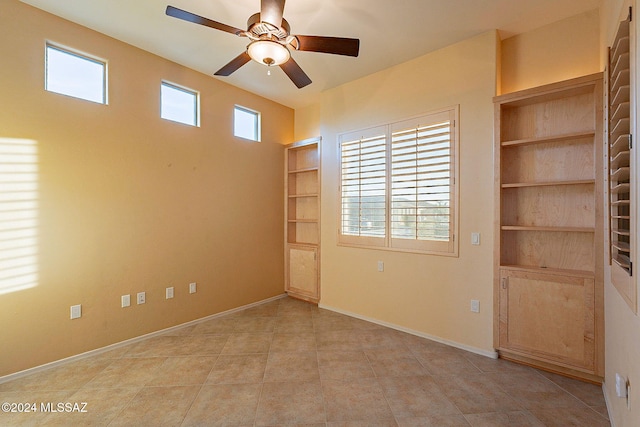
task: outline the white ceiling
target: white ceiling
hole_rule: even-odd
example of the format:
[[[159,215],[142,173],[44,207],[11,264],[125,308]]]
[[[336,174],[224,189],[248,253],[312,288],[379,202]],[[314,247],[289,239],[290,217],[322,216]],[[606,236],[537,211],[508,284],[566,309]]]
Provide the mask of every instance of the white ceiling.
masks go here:
[[[601,0],[298,0],[288,0],[283,14],[290,25],[292,34],[360,38],[360,56],[356,58],[309,52],[293,52],[294,58],[312,80],[313,84],[298,90],[280,69],[274,69],[268,77],[266,67],[252,61],[228,77],[212,77],[294,108],[305,106],[315,101],[322,91],[403,62],[492,29],[498,29],[502,38],[525,32],[598,7]],[[245,49],[248,39],[165,16],[166,5],[171,5],[228,25],[245,29],[248,16],[260,11],[260,0],[20,0],[26,3],[209,75],[214,73]]]

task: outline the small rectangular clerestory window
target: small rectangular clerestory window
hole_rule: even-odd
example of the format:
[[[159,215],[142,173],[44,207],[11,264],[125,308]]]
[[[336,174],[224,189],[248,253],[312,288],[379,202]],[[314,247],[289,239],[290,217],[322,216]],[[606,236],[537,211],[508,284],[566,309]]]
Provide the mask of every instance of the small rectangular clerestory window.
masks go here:
[[[97,103],[107,104],[107,69],[106,62],[86,55],[75,52],[47,43],[45,58],[45,90]]]
[[[193,126],[199,126],[199,92],[163,81],[161,84],[161,118]]]
[[[236,105],[234,109],[234,136],[258,142],[261,140],[260,117],[260,113],[250,109]]]

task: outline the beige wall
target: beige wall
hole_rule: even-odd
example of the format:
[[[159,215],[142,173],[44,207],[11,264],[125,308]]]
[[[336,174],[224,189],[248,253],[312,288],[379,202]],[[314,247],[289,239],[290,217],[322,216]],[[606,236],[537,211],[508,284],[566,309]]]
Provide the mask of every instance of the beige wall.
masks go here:
[[[300,141],[320,136],[321,135],[320,126],[321,115],[320,112],[320,104],[312,104],[305,107],[295,109],[295,140]]]
[[[493,350],[492,339],[492,261],[493,253],[492,230],[493,217],[492,150],[493,97],[495,93],[497,52],[497,33],[489,32],[479,36],[330,90],[323,93],[320,111],[323,141],[322,152],[322,228],[321,305],[379,320],[491,354]],[[453,105],[460,105],[460,211],[459,258],[404,253],[337,246],[338,177],[337,134],[395,121]],[[482,246],[470,246],[470,236],[473,231],[482,233]],[[470,299],[480,299],[481,309],[479,314],[470,313]],[[385,272],[377,272],[377,260],[384,261]]]
[[[605,390],[613,426],[619,427],[634,427],[640,425],[640,317],[632,312],[610,281],[610,272],[608,267],[605,271]],[[607,46],[611,45],[620,21],[626,19],[629,5],[634,7],[634,22],[636,21],[637,1],[633,0],[603,0],[601,54],[604,64]],[[615,380],[616,372],[628,380],[631,386],[629,408],[625,399],[616,397]],[[635,70],[634,81],[636,93],[636,100],[640,98],[640,89],[637,84],[639,78],[640,60],[636,50],[636,63],[631,66]],[[640,127],[639,118],[636,112],[633,134],[637,135],[637,131]],[[640,38],[637,31],[632,36],[636,41],[631,46],[639,46]],[[635,265],[640,265],[640,255],[636,249]],[[637,149],[633,165],[640,164]],[[640,174],[636,166],[636,182],[640,181]],[[636,185],[636,199],[640,201],[640,194]],[[636,287],[640,290],[636,274]],[[636,230],[640,224],[636,221]]]
[[[293,110],[228,85],[13,0],[3,0],[0,18],[0,147],[23,140],[35,141],[37,152],[37,282],[35,287],[0,295],[0,376],[281,294],[283,290],[283,144],[293,142],[294,122]],[[44,91],[44,40],[50,40],[109,60],[109,106],[100,105]],[[160,81],[164,79],[201,91],[202,127],[198,129],[159,119]],[[232,110],[236,103],[262,112],[262,143],[252,143],[232,137]],[[69,320],[69,307],[82,303],[82,319]],[[120,295],[131,294],[133,303],[128,309],[120,308]],[[136,306],[135,293],[146,291],[147,304]],[[175,299],[164,300],[166,286],[175,286]],[[188,295],[188,282],[198,282],[197,294]]]
[[[599,11],[596,9],[525,33],[502,40],[501,68],[501,93],[506,93],[582,76],[601,71],[599,49]]]

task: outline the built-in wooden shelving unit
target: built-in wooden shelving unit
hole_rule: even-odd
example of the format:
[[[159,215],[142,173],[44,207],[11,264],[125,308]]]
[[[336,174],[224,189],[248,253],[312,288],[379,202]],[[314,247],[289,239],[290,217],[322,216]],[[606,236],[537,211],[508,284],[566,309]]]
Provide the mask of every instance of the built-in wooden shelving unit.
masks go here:
[[[603,151],[603,79],[602,73],[495,97],[496,142],[495,147],[496,204],[495,293],[497,310],[495,320],[495,345],[502,357],[522,362],[569,375],[599,381],[603,375],[603,248],[604,244],[602,155]]]
[[[320,137],[291,144],[285,148],[285,204],[286,223],[285,228],[285,290],[290,296],[316,303],[320,299],[319,278],[320,231]]]

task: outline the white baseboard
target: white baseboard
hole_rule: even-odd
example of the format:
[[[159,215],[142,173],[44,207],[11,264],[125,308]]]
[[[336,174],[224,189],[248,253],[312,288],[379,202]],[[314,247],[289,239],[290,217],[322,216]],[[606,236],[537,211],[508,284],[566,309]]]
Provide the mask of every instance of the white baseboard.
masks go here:
[[[318,304],[320,308],[336,312],[383,326],[403,332],[433,341],[480,355],[491,358],[496,359],[498,358],[498,353],[494,351],[489,351],[445,339],[408,328],[358,314],[322,304]]]
[[[178,329],[208,321],[213,319],[231,314],[280,299],[287,297],[286,293],[253,303],[208,316],[181,324],[133,338],[79,354],[38,366],[4,376],[0,377],[0,384],[53,368],[110,351],[153,337],[165,334]]]

